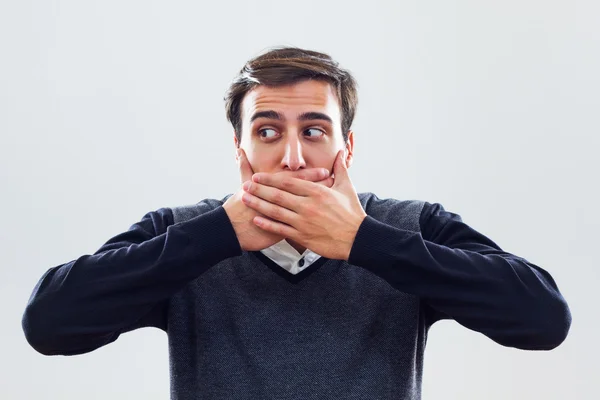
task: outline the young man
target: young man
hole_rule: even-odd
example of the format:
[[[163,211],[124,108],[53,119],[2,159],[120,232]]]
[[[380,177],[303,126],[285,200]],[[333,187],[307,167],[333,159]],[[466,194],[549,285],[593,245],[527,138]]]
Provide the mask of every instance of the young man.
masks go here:
[[[504,346],[534,350],[549,350],[559,345],[567,335],[571,321],[570,310],[549,273],[522,258],[506,252],[437,203],[409,200],[381,199],[371,193],[356,193],[349,176],[354,143],[351,127],[357,103],[356,84],[351,75],[325,54],[294,48],[277,48],[249,61],[232,84],[226,96],[227,115],[234,128],[234,141],[243,187],[220,200],[208,198],[190,206],[163,208],[148,213],[127,231],[113,237],[96,252],[48,270],[36,286],[23,316],[23,329],[30,344],[40,353],[72,355],[88,352],[115,341],[122,333],[150,325],[168,332],[172,399],[293,399],[318,398],[363,399],[420,399],[424,349],[429,327],[438,320],[450,318]]]

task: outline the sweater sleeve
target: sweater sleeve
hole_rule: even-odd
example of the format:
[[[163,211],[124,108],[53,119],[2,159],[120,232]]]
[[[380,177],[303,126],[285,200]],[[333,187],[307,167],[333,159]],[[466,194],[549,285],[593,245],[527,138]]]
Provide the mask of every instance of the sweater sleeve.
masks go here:
[[[242,251],[232,225],[223,207],[219,207],[182,223],[174,224],[172,212],[168,207],[148,213],[127,231],[113,237],[92,255],[84,255],[74,260],[47,270],[34,288],[22,318],[22,326],[27,340],[34,349],[45,355],[73,355],[89,352],[116,340],[121,333],[145,326],[152,326],[166,330],[166,307],[170,297],[213,265],[224,259],[239,255]]]
[[[552,277],[548,272],[520,257],[505,252],[491,240],[464,223],[459,215],[447,211],[438,203],[431,204],[426,202],[420,218],[421,232],[412,232],[387,225],[369,216],[364,219],[357,233],[349,258],[350,263],[367,269],[381,277],[399,290],[419,296],[425,304],[435,311],[437,318],[451,318],[467,328],[480,332],[501,345],[530,350],[548,350],[556,347],[564,341],[570,328],[571,316],[569,308]]]

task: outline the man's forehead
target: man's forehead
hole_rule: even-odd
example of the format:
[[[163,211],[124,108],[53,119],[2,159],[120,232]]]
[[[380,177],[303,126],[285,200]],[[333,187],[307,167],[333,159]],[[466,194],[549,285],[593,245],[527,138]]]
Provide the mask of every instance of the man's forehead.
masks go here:
[[[339,107],[336,94],[331,85],[327,82],[315,81],[307,81],[292,85],[272,87],[260,85],[248,92],[245,97],[243,103],[243,117],[252,116],[254,113],[269,110],[284,111],[287,109],[296,113],[300,113],[308,111],[317,111],[325,112],[333,117],[339,114]]]

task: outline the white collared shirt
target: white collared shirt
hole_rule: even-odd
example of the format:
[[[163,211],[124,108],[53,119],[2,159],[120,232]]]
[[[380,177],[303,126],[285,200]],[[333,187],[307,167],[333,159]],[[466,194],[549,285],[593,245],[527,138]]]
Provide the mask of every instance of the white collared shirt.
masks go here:
[[[261,250],[262,253],[277,264],[292,274],[296,274],[305,269],[321,257],[321,256],[307,249],[301,254],[284,239],[283,240],[265,249]]]

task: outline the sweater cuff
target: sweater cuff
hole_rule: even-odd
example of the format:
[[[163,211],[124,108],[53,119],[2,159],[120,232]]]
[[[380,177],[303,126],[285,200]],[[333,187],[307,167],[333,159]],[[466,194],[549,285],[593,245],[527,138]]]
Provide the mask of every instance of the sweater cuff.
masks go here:
[[[215,264],[225,259],[242,255],[242,250],[240,244],[231,222],[224,208],[221,206],[188,220],[184,229],[190,240],[189,244],[192,248],[197,250],[202,256],[204,261],[210,264]]]
[[[384,268],[394,262],[399,261],[393,256],[404,253],[398,249],[406,248],[409,244],[410,239],[414,238],[415,233],[410,231],[396,228],[379,221],[372,217],[367,215],[364,219],[359,228],[355,237],[348,260],[350,264],[360,266],[372,270]]]

